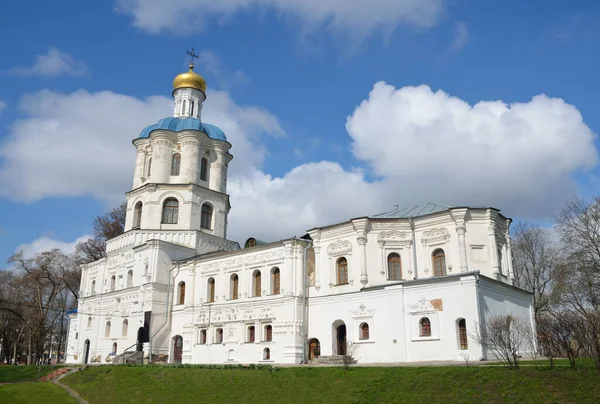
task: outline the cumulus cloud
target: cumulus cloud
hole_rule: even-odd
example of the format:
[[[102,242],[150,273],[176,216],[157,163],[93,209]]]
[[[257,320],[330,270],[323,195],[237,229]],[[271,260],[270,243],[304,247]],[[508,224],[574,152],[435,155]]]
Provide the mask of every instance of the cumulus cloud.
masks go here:
[[[463,22],[456,22],[453,31],[453,36],[454,38],[449,50],[456,52],[459,51],[465,47],[468,43],[470,39],[470,36],[467,24]]]
[[[0,146],[0,196],[23,201],[34,201],[47,197],[89,196],[115,204],[124,199],[124,194],[131,186],[135,154],[131,140],[137,136],[142,128],[172,113],[172,102],[168,97],[156,96],[143,100],[109,91],[93,93],[81,90],[66,94],[45,90],[37,93],[23,96],[19,108],[26,117],[14,123],[9,129],[7,138]],[[208,122],[215,122],[224,130],[235,149],[237,155],[231,165],[232,174],[248,172],[249,167],[260,167],[265,157],[265,148],[253,143],[262,134],[284,135],[276,117],[258,107],[244,107],[236,105],[226,92],[208,92],[208,101],[203,111],[203,119]]]
[[[75,77],[86,75],[88,71],[86,64],[82,61],[73,57],[69,54],[51,46],[47,54],[37,55],[34,64],[29,67],[19,67],[12,69],[13,73],[25,76],[40,75],[50,77],[57,77],[63,75],[67,75]]]
[[[250,236],[270,240],[298,235],[313,227],[390,210],[396,205],[409,206],[430,201],[450,205],[485,205],[500,208],[507,215],[534,218],[547,217],[576,191],[575,173],[598,165],[598,154],[593,142],[594,136],[575,107],[560,99],[539,95],[527,102],[508,104],[501,101],[482,101],[472,105],[442,91],[433,91],[427,86],[396,88],[380,81],[347,119],[346,128],[352,142],[352,152],[361,166],[348,169],[333,161],[312,162],[298,166],[277,178],[261,169],[267,151],[260,139],[266,135],[285,136],[276,117],[260,108],[237,105],[226,92],[210,92],[203,111],[204,120],[215,123],[223,128],[233,146],[228,185],[232,206],[229,218],[229,238],[240,241]],[[0,148],[0,155],[4,160],[0,169],[0,195],[25,200],[36,200],[50,196],[75,196],[86,195],[116,203],[131,186],[134,152],[130,142],[145,125],[171,114],[171,100],[165,97],[153,97],[143,100],[111,92],[91,93],[81,90],[67,95],[46,91],[22,98],[20,108],[28,116],[10,127],[8,139]]]
[[[576,190],[572,175],[579,170],[593,168],[598,162],[598,153],[594,145],[594,134],[584,122],[578,110],[561,99],[540,95],[533,97],[529,102],[508,104],[501,101],[482,101],[472,105],[442,91],[433,91],[427,86],[396,88],[380,81],[347,121],[346,128],[353,141],[352,148],[355,157],[368,165],[375,175],[385,178],[390,185],[396,187],[399,195],[411,195],[412,199],[437,201],[449,204],[480,204],[497,206],[514,215],[547,214],[563,202],[561,196],[568,197]]]
[[[291,16],[301,23],[305,28],[312,29],[323,26],[337,32],[342,32],[352,35],[363,35],[376,29],[380,29],[388,32],[401,24],[429,27],[437,22],[445,8],[446,0],[382,0],[360,1],[320,0],[234,0],[224,1],[200,0],[116,0],[118,10],[132,15],[136,26],[150,32],[155,33],[166,30],[177,31],[198,31],[206,28],[209,19],[217,18],[223,21],[238,12],[259,8],[273,10],[287,16]]]
[[[22,251],[25,258],[29,258],[32,257],[38,253],[51,250],[57,248],[66,254],[72,254],[75,250],[76,245],[87,240],[93,236],[85,235],[75,239],[73,242],[67,242],[44,236],[37,239],[28,244],[22,244],[17,247],[15,251],[16,252]]]

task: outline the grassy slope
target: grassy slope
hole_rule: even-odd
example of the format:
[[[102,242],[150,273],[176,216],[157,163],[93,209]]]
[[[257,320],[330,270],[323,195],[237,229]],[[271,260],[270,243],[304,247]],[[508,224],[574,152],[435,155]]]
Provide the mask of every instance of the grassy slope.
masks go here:
[[[600,374],[592,369],[582,369],[575,371],[564,369],[547,370],[532,368],[523,368],[515,371],[502,368],[467,367],[377,368],[354,368],[348,371],[338,368],[285,368],[276,370],[171,368],[105,366],[101,367],[92,367],[66,378],[61,381],[72,387],[91,403],[170,403],[207,402],[252,403],[276,402],[297,403],[341,402],[348,403],[376,402],[381,403],[470,403],[475,402],[498,403],[600,403]]]
[[[65,404],[78,403],[75,399],[69,396],[67,392],[60,387],[49,382],[39,383],[21,383],[4,385],[0,385],[0,403],[8,403],[12,404],[21,403],[35,404],[44,403],[56,403]]]
[[[52,371],[60,367],[47,365],[44,365],[40,367],[36,366],[26,366],[22,365],[16,366],[0,366],[0,383],[23,381],[35,381],[38,377],[38,371],[40,378],[48,374]]]

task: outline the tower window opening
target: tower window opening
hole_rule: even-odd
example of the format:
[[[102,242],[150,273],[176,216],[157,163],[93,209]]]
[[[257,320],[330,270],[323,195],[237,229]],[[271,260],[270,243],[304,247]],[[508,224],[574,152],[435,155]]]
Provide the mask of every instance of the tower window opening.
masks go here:
[[[139,229],[141,225],[142,210],[143,206],[142,202],[140,200],[135,206],[134,212],[134,216],[133,229]]]
[[[174,153],[172,157],[171,176],[179,176],[180,174],[181,157],[180,153]]]
[[[150,177],[151,175],[151,170],[152,160],[151,156],[148,160],[147,167],[147,177]]]
[[[209,230],[211,229],[213,209],[211,205],[210,205],[206,203],[202,205],[201,214],[201,228]]]
[[[168,198],[165,202],[163,206],[162,223],[167,224],[178,224],[178,201],[173,198]]]
[[[191,101],[190,104],[190,115],[192,115],[193,117],[194,113],[194,108],[195,104],[194,101]]]
[[[202,181],[206,181],[207,179],[208,164],[208,160],[207,159],[203,157],[201,160],[200,174],[200,178]]]

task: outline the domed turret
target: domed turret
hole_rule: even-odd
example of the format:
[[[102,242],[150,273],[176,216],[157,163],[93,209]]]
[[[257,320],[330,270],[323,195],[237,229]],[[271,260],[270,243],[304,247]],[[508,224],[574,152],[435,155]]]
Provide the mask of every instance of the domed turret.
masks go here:
[[[193,71],[194,66],[191,62],[189,66],[190,70],[188,72],[182,73],[176,76],[173,82],[174,91],[178,89],[185,88],[190,88],[198,90],[204,93],[206,92],[206,82],[203,77]]]

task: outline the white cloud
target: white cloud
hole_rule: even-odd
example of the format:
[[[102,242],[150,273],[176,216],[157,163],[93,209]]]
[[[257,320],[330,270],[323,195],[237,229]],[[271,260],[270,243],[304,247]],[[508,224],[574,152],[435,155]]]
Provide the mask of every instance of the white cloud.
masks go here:
[[[0,101],[0,112],[6,108],[7,106],[7,104],[1,100]]]
[[[7,139],[0,145],[0,195],[14,200],[34,201],[47,197],[89,196],[115,204],[124,199],[124,194],[131,185],[135,153],[131,140],[137,137],[142,128],[172,113],[172,101],[166,97],[156,96],[144,100],[108,91],[93,93],[81,90],[66,94],[45,90],[37,93],[23,96],[19,108],[27,117],[16,122],[9,128]],[[258,107],[243,107],[236,105],[225,92],[214,91],[208,93],[208,99],[203,110],[203,120],[216,123],[225,131],[230,142],[235,145],[235,157],[230,167],[233,175],[248,172],[248,168],[261,167],[266,153],[264,147],[255,142],[262,134],[279,135],[284,134],[276,118]]]
[[[346,128],[353,140],[352,146],[355,157],[365,162],[377,176],[384,177],[390,186],[396,187],[399,197],[450,204],[491,205],[501,208],[511,215],[527,215],[548,214],[574,193],[576,185],[572,177],[578,170],[593,168],[598,162],[598,153],[594,145],[594,134],[584,122],[578,110],[561,99],[539,95],[524,103],[505,104],[501,101],[482,101],[472,105],[441,91],[434,92],[427,86],[396,88],[379,81],[374,87],[367,100],[363,101],[347,121]]]
[[[454,38],[449,50],[456,52],[459,51],[465,47],[468,43],[470,39],[469,31],[466,23],[462,22],[456,22],[453,31],[453,36]]]
[[[26,76],[38,75],[50,77],[57,77],[63,75],[68,75],[73,77],[86,75],[88,71],[86,64],[82,61],[73,57],[69,54],[51,46],[47,54],[43,54],[37,55],[34,64],[29,67],[20,67],[12,69],[13,73]]]
[[[133,15],[134,25],[155,34],[165,30],[190,32],[206,29],[209,20],[215,18],[225,21],[238,12],[254,9],[264,9],[273,10],[287,16],[291,16],[301,23],[305,29],[313,30],[318,26],[355,36],[360,36],[378,29],[388,33],[400,24],[405,24],[428,27],[436,23],[445,9],[446,0],[372,0],[368,1],[316,0],[231,0],[225,1],[203,0],[116,0],[118,10]]]
[[[598,155],[593,143],[594,135],[586,125],[577,109],[560,99],[539,95],[524,103],[506,104],[500,101],[483,101],[473,105],[440,91],[434,92],[427,86],[395,88],[380,81],[346,121],[346,128],[352,140],[352,151],[363,166],[347,170],[332,160],[299,165],[281,177],[274,177],[260,170],[267,152],[260,139],[266,134],[284,135],[276,117],[260,108],[239,106],[224,92],[210,92],[203,111],[205,119],[222,127],[233,145],[228,184],[232,205],[229,221],[229,236],[239,242],[250,236],[269,240],[303,234],[307,229],[350,218],[391,210],[394,205],[406,206],[427,202],[461,205],[490,205],[500,208],[507,215],[533,219],[549,215],[577,190],[572,174],[597,165]],[[0,195],[20,200],[36,200],[51,196],[91,196],[114,203],[123,199],[123,193],[131,187],[134,153],[130,142],[145,125],[171,114],[171,101],[165,97],[153,97],[143,100],[111,92],[91,93],[81,90],[67,95],[46,91],[23,97],[20,108],[29,116],[10,127],[8,140],[0,149],[4,162],[0,169]]]
[[[85,235],[75,239],[73,242],[67,242],[44,236],[37,239],[28,244],[22,244],[17,247],[15,252],[23,251],[25,258],[32,258],[35,254],[57,248],[66,254],[72,254],[75,250],[76,245],[87,240],[93,236]]]

